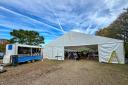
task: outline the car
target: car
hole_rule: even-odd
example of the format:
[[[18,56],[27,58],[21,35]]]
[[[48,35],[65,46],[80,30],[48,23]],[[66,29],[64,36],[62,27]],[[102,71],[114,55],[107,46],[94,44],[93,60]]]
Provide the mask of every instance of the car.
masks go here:
[[[2,52],[0,52],[0,58],[1,60],[4,56],[4,53]]]

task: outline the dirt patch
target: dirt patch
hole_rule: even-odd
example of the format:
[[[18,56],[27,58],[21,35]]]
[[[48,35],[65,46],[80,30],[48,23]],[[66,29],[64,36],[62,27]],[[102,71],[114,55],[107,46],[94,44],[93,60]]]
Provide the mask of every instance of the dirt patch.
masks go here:
[[[88,61],[84,60],[76,61],[67,60],[62,62],[63,61],[53,61],[45,60],[47,61],[32,63],[20,65],[16,67],[9,67],[5,68],[8,70],[6,73],[0,74],[0,85],[127,85],[128,81],[128,65],[107,64],[103,64],[93,61]]]
[[[58,64],[63,62],[55,61],[50,61],[46,60],[42,62],[42,61],[32,63],[28,63],[20,65],[16,67],[10,66],[9,66],[4,69],[7,69],[7,72],[0,74],[0,85],[18,85],[16,84],[23,85],[23,84],[26,85],[30,83],[30,82],[39,78],[41,77],[39,76],[44,76],[49,73],[52,72],[53,72],[60,69],[59,67],[58,69]]]

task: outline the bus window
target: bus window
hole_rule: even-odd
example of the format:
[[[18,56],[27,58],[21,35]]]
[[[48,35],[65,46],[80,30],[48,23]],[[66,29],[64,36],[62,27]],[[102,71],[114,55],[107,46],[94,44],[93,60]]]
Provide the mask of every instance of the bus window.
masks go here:
[[[29,55],[27,56],[31,55],[31,48],[25,47],[18,47],[18,55]]]
[[[39,48],[32,48],[32,55],[40,55],[41,53],[41,49]]]

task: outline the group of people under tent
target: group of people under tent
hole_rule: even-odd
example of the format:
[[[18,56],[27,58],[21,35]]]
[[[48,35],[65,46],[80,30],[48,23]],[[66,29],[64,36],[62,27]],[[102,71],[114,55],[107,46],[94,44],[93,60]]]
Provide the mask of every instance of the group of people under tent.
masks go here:
[[[65,51],[65,56],[67,59],[71,59],[78,60],[83,58],[86,59],[93,60],[97,60],[98,58],[98,52],[88,52],[90,51],[86,52],[77,52],[69,51]]]

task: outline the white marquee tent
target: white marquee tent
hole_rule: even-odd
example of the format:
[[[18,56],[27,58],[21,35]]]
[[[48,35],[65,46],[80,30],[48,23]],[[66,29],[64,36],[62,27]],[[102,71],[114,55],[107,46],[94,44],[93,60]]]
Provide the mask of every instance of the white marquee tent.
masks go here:
[[[65,47],[72,46],[76,47],[80,47],[88,45],[98,45],[98,50],[99,62],[114,63],[118,63],[123,64],[125,63],[124,52],[124,45],[122,40],[119,40],[105,37],[90,35],[82,33],[76,32],[68,32],[70,33],[66,33],[62,36],[53,41],[48,44],[44,46],[43,53],[44,58],[53,59],[64,60],[64,53]],[[59,56],[61,57],[56,57]]]

